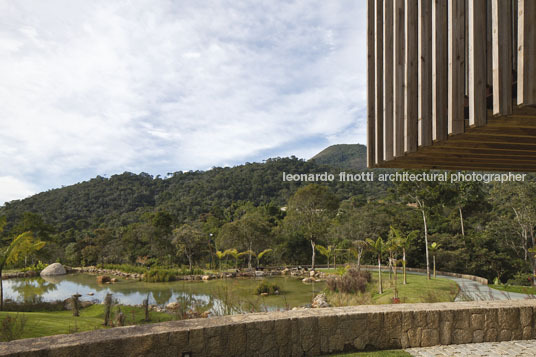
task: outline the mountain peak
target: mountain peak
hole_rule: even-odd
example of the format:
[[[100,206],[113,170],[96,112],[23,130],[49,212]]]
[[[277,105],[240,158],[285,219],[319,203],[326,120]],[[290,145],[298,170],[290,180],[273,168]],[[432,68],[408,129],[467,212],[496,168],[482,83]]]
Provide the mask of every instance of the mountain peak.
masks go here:
[[[361,144],[339,144],[330,146],[314,156],[309,160],[313,160],[317,163],[344,169],[354,169],[361,170],[367,168],[366,161],[366,146]]]

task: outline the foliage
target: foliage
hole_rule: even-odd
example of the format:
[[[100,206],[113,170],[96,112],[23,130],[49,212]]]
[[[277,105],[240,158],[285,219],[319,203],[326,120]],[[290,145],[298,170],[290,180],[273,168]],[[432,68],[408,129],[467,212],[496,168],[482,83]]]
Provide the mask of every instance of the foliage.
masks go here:
[[[40,272],[48,266],[49,264],[44,263],[39,260],[38,262],[32,265],[30,265],[21,269],[21,271],[25,272],[26,271],[34,271],[38,273]]]
[[[0,340],[3,342],[8,342],[22,337],[25,327],[26,327],[27,319],[23,314],[19,315],[18,313],[15,315],[9,315],[3,318],[0,322]]]
[[[132,273],[143,274],[149,270],[145,267],[132,265],[130,264],[99,264],[98,263],[97,268],[102,269],[114,270],[118,270],[127,273]]]
[[[533,275],[528,273],[518,272],[510,279],[507,282],[508,285],[527,286],[531,286],[534,279]]]
[[[265,280],[262,280],[255,289],[255,294],[258,295],[265,293],[271,295],[281,292],[279,286],[274,283],[269,282]]]
[[[367,285],[371,280],[371,274],[366,271],[359,271],[355,269],[349,269],[341,276],[332,276],[328,277],[327,281],[327,285],[328,289],[335,292],[348,293],[365,292]]]

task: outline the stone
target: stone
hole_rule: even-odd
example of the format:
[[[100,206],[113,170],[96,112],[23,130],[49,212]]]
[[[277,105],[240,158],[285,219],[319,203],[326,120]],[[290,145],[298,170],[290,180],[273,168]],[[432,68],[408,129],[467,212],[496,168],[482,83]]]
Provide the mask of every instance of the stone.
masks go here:
[[[55,263],[48,265],[46,268],[41,271],[40,275],[42,276],[46,276],[65,275],[66,271],[63,265],[59,263]]]
[[[90,292],[86,295],[92,296],[95,294],[92,292]]]
[[[302,281],[304,283],[310,283],[314,282],[314,279],[309,277],[310,278],[303,278]]]
[[[171,302],[166,305],[166,309],[168,310],[175,311],[179,309],[180,305],[178,302]]]
[[[309,272],[309,276],[311,277],[315,277],[315,272],[316,271],[312,270]]]
[[[97,276],[97,283],[101,284],[105,283],[109,283],[111,280],[112,279],[108,276],[104,275],[101,275]]]
[[[203,275],[202,278],[202,280],[206,281],[211,280],[211,276],[209,275]]]
[[[313,307],[311,308],[321,308],[330,307],[329,303],[327,301],[326,295],[323,293],[316,295],[312,302],[311,306]]]
[[[118,281],[118,279],[116,278],[111,278],[110,281],[112,283],[117,283]]]

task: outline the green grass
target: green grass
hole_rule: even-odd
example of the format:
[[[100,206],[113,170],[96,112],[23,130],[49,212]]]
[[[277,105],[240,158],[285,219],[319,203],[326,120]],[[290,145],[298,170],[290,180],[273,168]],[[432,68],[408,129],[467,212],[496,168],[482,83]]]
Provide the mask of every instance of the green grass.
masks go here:
[[[26,317],[26,324],[21,338],[39,337],[60,334],[66,334],[76,332],[86,331],[104,328],[103,321],[105,305],[97,304],[81,310],[79,317],[74,317],[71,311],[45,312],[0,312],[0,320],[9,315],[13,317],[18,315]],[[130,306],[120,306],[126,318],[126,325],[143,323],[144,313],[142,308]],[[151,322],[160,322],[172,320],[174,316],[164,313],[150,312]],[[112,310],[115,314],[118,306],[114,306]]]
[[[536,295],[536,287],[523,286],[509,285],[496,285],[490,284],[489,287],[498,290],[508,292],[521,293],[523,294]]]
[[[459,290],[458,286],[454,281],[444,278],[434,278],[427,280],[426,276],[410,274],[407,274],[407,285],[402,284],[404,278],[399,270],[398,277],[398,295],[402,303],[420,303],[443,302],[453,302]],[[372,281],[368,285],[365,293],[350,294],[328,293],[328,299],[331,304],[335,306],[378,304],[390,304],[394,295],[394,274],[393,280],[389,280],[389,272],[382,272],[382,276],[383,294],[378,294],[378,273],[371,271],[372,277]]]
[[[411,356],[410,354],[404,351],[400,350],[387,350],[385,351],[364,352],[348,353],[342,354],[328,355],[331,357],[402,357]]]

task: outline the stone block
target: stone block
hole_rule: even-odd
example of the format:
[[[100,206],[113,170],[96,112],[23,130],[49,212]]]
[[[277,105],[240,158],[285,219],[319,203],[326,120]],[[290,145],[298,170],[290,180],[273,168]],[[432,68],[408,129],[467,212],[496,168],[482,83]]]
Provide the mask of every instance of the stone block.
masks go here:
[[[439,332],[437,329],[430,328],[422,330],[421,345],[421,346],[426,347],[438,345],[440,343],[439,338]]]

